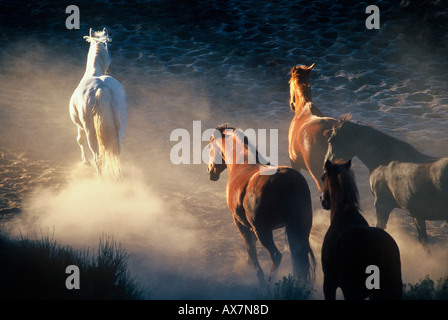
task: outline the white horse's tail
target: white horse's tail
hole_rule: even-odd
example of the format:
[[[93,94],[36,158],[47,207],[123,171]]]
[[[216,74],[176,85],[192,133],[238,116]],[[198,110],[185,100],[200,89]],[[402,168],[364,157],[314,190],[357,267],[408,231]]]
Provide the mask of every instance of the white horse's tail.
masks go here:
[[[112,103],[112,99],[110,95],[110,91],[107,89],[98,89],[95,94],[96,102],[94,110],[94,125],[97,137],[99,149],[99,167],[102,168],[111,176],[116,180],[120,180],[121,176],[120,151],[120,147],[118,129],[114,117]]]

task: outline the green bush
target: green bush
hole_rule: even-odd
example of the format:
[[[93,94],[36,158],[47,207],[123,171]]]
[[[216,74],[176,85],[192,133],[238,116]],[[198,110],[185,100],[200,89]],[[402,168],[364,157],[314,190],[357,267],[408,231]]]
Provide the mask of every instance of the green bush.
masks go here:
[[[426,277],[418,282],[413,284],[404,285],[403,295],[403,299],[410,300],[448,300],[448,277],[440,278],[437,281],[437,285],[427,274]]]
[[[266,300],[308,300],[312,298],[313,289],[307,284],[303,282],[299,279],[292,276],[293,275],[288,275],[288,277],[283,277],[281,281],[276,282],[273,286],[271,284],[267,287],[265,292],[260,297],[261,299]]]
[[[47,236],[40,239],[32,240],[22,237],[17,240],[6,239],[0,236],[0,299],[141,299],[143,290],[130,275],[128,269],[126,252],[111,238],[104,237],[100,239],[97,255],[91,255],[88,249],[75,250],[70,247],[61,245],[54,240]],[[66,279],[71,275],[65,273],[68,265],[76,265],[80,271],[80,289],[66,289]]]

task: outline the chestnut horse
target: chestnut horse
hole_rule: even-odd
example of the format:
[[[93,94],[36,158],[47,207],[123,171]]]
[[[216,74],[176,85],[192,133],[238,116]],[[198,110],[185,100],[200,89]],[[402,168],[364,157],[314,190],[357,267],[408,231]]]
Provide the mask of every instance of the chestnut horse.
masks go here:
[[[346,159],[356,156],[366,165],[370,172],[370,187],[374,195],[377,220],[377,227],[385,228],[391,211],[395,208],[399,208],[409,213],[413,219],[416,226],[419,240],[426,249],[428,239],[426,229],[426,220],[435,220],[448,219],[448,158],[435,158],[421,153],[408,143],[399,140],[369,126],[342,120],[334,129],[329,138],[328,159]]]
[[[325,163],[324,174],[322,178],[322,187],[323,193],[321,197],[322,207],[327,210],[331,210],[330,226],[324,238],[321,257],[324,276],[323,289],[326,300],[334,300],[336,296],[336,289],[340,287],[346,300],[358,299],[364,299],[368,297],[372,299],[400,299],[402,292],[401,265],[399,249],[395,241],[387,232],[380,228],[370,227],[359,211],[359,205],[358,192],[351,167],[351,161],[331,163],[328,159]],[[368,274],[376,269],[378,278],[372,281]]]
[[[302,169],[308,170],[315,182],[320,192],[321,190],[321,183],[320,178],[322,175],[324,162],[328,147],[328,141],[325,136],[325,132],[333,127],[338,122],[335,118],[325,117],[312,101],[311,88],[309,76],[314,64],[308,67],[302,65],[293,67],[290,72],[291,76],[289,83],[290,85],[290,109],[295,113],[289,128],[289,156],[292,167],[299,171]]]
[[[273,230],[278,228],[285,227],[292,260],[294,275],[306,281],[310,280],[314,274],[315,264],[314,255],[309,242],[309,237],[312,224],[312,207],[309,187],[304,177],[297,171],[292,168],[283,166],[277,167],[261,164],[259,152],[250,145],[246,136],[239,130],[225,126],[219,126],[215,131],[208,145],[210,151],[208,169],[210,180],[217,181],[224,169],[228,168],[228,176],[226,196],[228,205],[233,215],[233,219],[244,240],[249,256],[253,263],[257,272],[257,276],[261,284],[265,285],[264,274],[257,257],[256,244],[257,238],[269,252],[272,262],[271,274],[274,276],[280,264],[282,257],[273,240]]]

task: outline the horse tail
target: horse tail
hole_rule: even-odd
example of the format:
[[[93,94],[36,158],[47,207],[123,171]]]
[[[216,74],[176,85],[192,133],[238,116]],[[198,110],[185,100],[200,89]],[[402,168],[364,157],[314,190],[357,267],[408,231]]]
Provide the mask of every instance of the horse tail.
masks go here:
[[[116,180],[121,179],[120,147],[118,130],[113,113],[112,100],[110,92],[107,88],[99,88],[95,93],[96,102],[94,110],[94,125],[96,132],[99,148],[99,158],[98,160],[101,167]]]
[[[298,195],[296,190],[293,189],[288,198],[290,203],[288,212],[288,216],[286,226],[286,235],[291,254],[291,258],[293,266],[294,276],[301,277],[305,282],[313,281],[315,277],[316,261],[314,253],[310,245],[309,236],[312,223],[312,218],[311,199],[308,191],[302,190]]]
[[[288,243],[290,249],[292,262],[293,266],[294,275],[302,278],[305,282],[313,281],[315,278],[316,260],[312,249],[309,242],[309,239],[304,236],[300,237],[295,230],[296,229],[287,226],[286,231]]]

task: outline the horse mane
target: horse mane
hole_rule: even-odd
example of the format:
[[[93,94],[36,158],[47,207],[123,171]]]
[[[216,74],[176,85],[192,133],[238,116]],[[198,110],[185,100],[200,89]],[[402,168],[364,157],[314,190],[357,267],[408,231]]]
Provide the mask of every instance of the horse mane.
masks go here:
[[[90,43],[90,47],[88,55],[87,64],[86,68],[89,70],[96,69],[100,68],[103,73],[106,74],[111,61],[110,56],[108,50],[108,45],[112,40],[108,34],[106,27],[101,31],[93,31],[90,28],[89,36],[84,36],[85,40]],[[105,46],[100,46],[97,44],[102,44]]]
[[[225,124],[221,124],[214,129],[218,130],[221,134],[222,135],[226,132],[224,131],[228,129],[232,130],[236,130],[235,129],[234,127],[230,127],[229,128],[228,123],[223,123]]]
[[[228,126],[228,125],[229,124],[225,123],[216,127],[215,129],[220,132],[220,133],[223,138],[227,130],[231,130],[233,134],[233,135],[240,143],[244,145],[244,150],[247,151],[254,151],[255,155],[256,163],[260,163],[260,158],[264,160],[263,163],[264,164],[270,165],[270,163],[266,161],[263,155],[261,155],[259,151],[257,146],[252,145],[248,138],[241,129],[233,127]]]
[[[377,140],[382,141],[382,147],[386,149],[394,150],[397,157],[392,160],[405,160],[410,161],[409,156],[416,157],[415,161],[425,161],[429,160],[434,159],[433,157],[426,155],[415,149],[412,145],[407,142],[394,137],[379,130],[370,125],[367,125],[350,121],[351,119],[344,115],[345,116],[341,116],[343,119],[340,118],[338,123],[334,128],[340,128],[343,126],[348,125],[365,131],[365,135],[374,141]]]
[[[309,79],[309,74],[314,64],[310,68],[302,65],[292,67],[290,71],[291,76],[289,82],[294,92],[299,89],[303,96],[306,101],[312,101],[311,89],[311,85]]]
[[[93,31],[93,36],[92,33],[92,29],[90,29],[89,36],[85,36],[82,38],[86,39],[86,41],[90,43],[92,42],[103,43],[108,44],[106,43],[112,42],[112,38],[109,36],[106,28],[105,28],[101,31]]]
[[[340,115],[339,120],[339,122],[348,122],[352,119],[352,115],[349,113],[345,114]]]
[[[351,168],[347,168],[344,164],[346,163],[342,160],[336,159],[333,163],[333,169],[336,165],[339,175],[339,180],[341,184],[344,191],[344,198],[346,202],[345,206],[350,206],[354,207],[358,210],[360,209],[359,204],[359,192],[357,187],[353,170]]]

